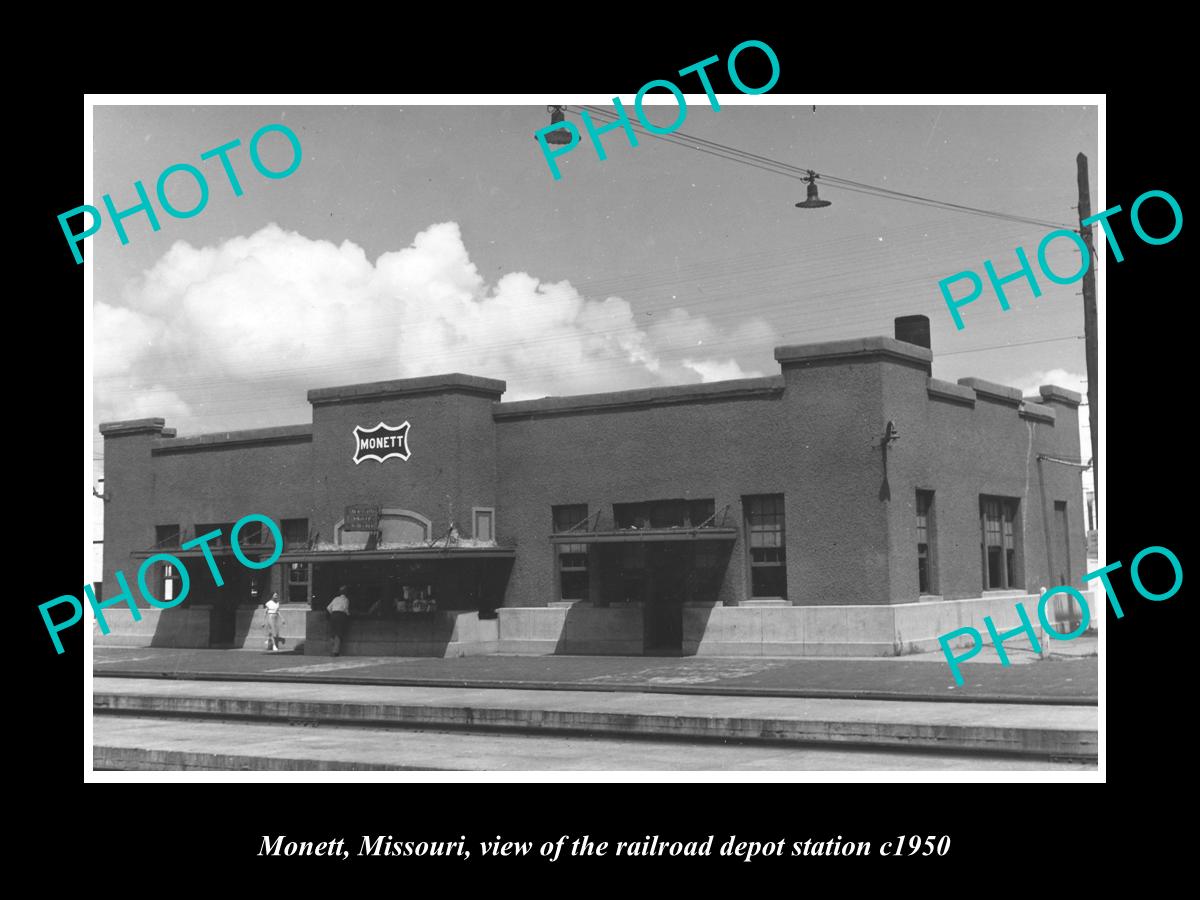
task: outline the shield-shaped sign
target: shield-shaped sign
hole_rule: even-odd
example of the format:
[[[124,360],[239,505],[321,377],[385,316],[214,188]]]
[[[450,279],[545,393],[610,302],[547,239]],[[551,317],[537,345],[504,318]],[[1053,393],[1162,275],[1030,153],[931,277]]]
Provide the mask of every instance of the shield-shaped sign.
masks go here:
[[[353,459],[356,465],[367,459],[374,459],[381,462],[394,457],[407,461],[411,455],[407,439],[410,423],[406,420],[402,425],[394,427],[380,422],[377,426],[368,429],[357,425],[353,430],[356,446]]]

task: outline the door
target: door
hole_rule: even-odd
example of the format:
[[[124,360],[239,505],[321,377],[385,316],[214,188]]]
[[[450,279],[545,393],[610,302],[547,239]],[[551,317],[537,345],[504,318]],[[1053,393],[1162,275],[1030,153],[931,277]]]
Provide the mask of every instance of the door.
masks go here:
[[[1071,563],[1069,545],[1069,536],[1067,514],[1067,504],[1063,501],[1056,501],[1054,505],[1055,509],[1055,558],[1057,585],[1071,585]]]
[[[231,557],[217,557],[216,563],[224,582],[223,586],[215,588],[211,595],[209,647],[225,649],[240,647],[246,634],[238,634],[238,610],[240,606],[255,605],[263,601],[258,594],[257,583],[248,571]]]
[[[684,547],[668,542],[648,546],[647,565],[649,572],[649,588],[643,609],[644,625],[644,652],[648,654],[677,655],[682,652],[682,609],[686,591],[686,576],[687,570]]]
[[[1065,501],[1055,501],[1054,506],[1054,562],[1057,580],[1055,585],[1070,585],[1072,569],[1068,524],[1067,505]],[[1082,611],[1074,597],[1067,594],[1057,594],[1053,599],[1057,621],[1067,623],[1066,631],[1073,631],[1082,622]]]
[[[209,646],[213,648],[230,648],[234,646],[238,603],[236,594],[231,591],[226,591],[215,595],[210,611],[210,633]]]

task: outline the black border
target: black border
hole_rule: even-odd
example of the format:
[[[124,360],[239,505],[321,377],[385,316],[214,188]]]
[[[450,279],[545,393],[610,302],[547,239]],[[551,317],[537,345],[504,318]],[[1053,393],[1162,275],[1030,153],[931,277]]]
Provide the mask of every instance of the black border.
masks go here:
[[[34,824],[66,833],[82,809],[99,814],[81,830],[124,854],[145,884],[230,885],[238,872],[253,876],[241,885],[348,885],[371,869],[370,885],[418,888],[408,875],[444,876],[448,888],[470,883],[506,891],[536,884],[504,880],[516,868],[552,876],[554,869],[593,870],[596,861],[472,860],[471,870],[451,870],[444,862],[385,859],[348,863],[323,859],[266,860],[255,856],[263,834],[287,833],[300,839],[417,832],[413,838],[507,836],[539,842],[568,832],[613,840],[657,834],[683,840],[712,834],[766,840],[842,835],[877,842],[899,834],[951,834],[953,851],[948,859],[828,860],[638,860],[636,865],[607,865],[623,878],[670,871],[671,885],[707,887],[718,868],[752,891],[755,876],[788,868],[786,885],[800,891],[799,877],[819,872],[880,873],[885,883],[938,889],[946,865],[962,869],[972,887],[995,872],[1016,890],[1058,889],[1065,864],[1103,867],[1107,827],[1094,800],[1067,802],[1059,786],[940,784],[828,786],[808,785],[357,785],[243,784],[156,788],[139,802],[109,797],[78,807],[84,753],[79,722],[83,629],[64,634],[66,653],[58,657],[49,643],[35,604],[78,589],[74,546],[69,562],[49,540],[44,547],[19,549],[21,561],[34,557],[21,593],[25,622],[21,729],[25,765],[42,777]],[[1136,598],[1126,574],[1133,555],[1150,544],[1170,547],[1188,568],[1181,517],[1190,475],[1188,407],[1181,362],[1189,359],[1187,317],[1191,301],[1180,288],[1186,230],[1170,246],[1143,246],[1118,219],[1126,262],[1107,266],[1108,408],[1116,425],[1106,428],[1108,558],[1126,564],[1113,578],[1127,615],[1107,620],[1108,778],[1125,784],[1172,779],[1179,764],[1168,753],[1169,731],[1187,706],[1182,677],[1184,649],[1173,646],[1170,635],[1186,635],[1183,592],[1160,604]],[[750,27],[736,38],[602,30],[588,36],[564,26],[555,36],[521,35],[499,50],[482,34],[474,47],[460,34],[451,43],[406,41],[389,76],[371,66],[371,90],[533,92],[549,82],[563,91],[599,91],[630,98],[640,85],[755,36],[778,53],[782,76],[773,93],[805,91],[1072,90],[1104,92],[1111,77],[1070,77],[1073,65],[1051,86],[1043,74],[956,67],[935,83],[907,83],[823,67],[811,52],[820,33]],[[78,204],[82,93],[42,94],[30,114],[40,132],[27,189],[38,275],[19,303],[19,321],[52,343],[64,334],[59,306],[78,311],[82,273],[65,248],[55,215]],[[1107,95],[1107,197],[1126,209],[1146,189],[1166,190],[1188,209],[1175,100],[1168,89],[1130,86]],[[14,500],[9,519],[39,529],[57,517],[46,510],[77,510],[78,443],[54,437],[28,455],[36,472],[13,465],[9,483],[37,485],[36,496]],[[61,401],[79,388],[69,349],[34,356],[18,352],[14,418],[35,433],[55,432]],[[186,86],[196,90],[231,90],[206,79]],[[361,79],[348,66],[342,86]],[[939,51],[917,45],[912,56]],[[27,438],[14,428],[13,444]]]

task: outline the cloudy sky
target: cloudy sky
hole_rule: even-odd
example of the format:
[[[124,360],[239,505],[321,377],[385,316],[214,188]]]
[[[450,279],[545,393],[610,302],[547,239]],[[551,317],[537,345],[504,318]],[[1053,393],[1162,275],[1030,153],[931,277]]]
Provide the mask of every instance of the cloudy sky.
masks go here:
[[[1080,287],[1043,284],[1040,299],[1014,282],[1007,313],[989,292],[963,311],[966,329],[955,331],[937,281],[993,258],[1000,275],[1016,270],[1015,246],[1034,254],[1045,229],[820,186],[829,208],[799,211],[803,183],[644,136],[631,148],[619,131],[605,136],[605,162],[585,143],[558,160],[564,177],[554,181],[531,134],[549,121],[543,106],[372,106],[368,107],[97,107],[94,112],[94,199],[110,192],[118,210],[137,203],[132,182],[140,179],[152,195],[158,174],[173,163],[193,163],[209,176],[209,204],[194,218],[174,219],[160,212],[161,231],[153,232],[143,214],[125,220],[130,243],[122,247],[109,223],[85,244],[95,264],[95,422],[162,415],[181,435],[311,421],[305,391],[317,387],[457,371],[504,379],[508,400],[774,374],[773,346],[890,333],[894,316],[923,312],[931,318],[935,376],[952,381],[969,374],[1030,390],[1047,380],[1085,390]],[[846,179],[936,199],[1063,223],[1076,221],[1075,154],[1091,158],[1094,199],[1097,139],[1095,107],[827,107],[723,104],[713,112],[701,95],[680,131]],[[250,135],[268,123],[284,123],[299,135],[304,159],[293,175],[273,181],[259,176],[246,156]],[[237,137],[243,144],[229,154],[245,193],[235,197],[218,163],[198,156]],[[1049,260],[1058,273],[1075,272],[1079,257],[1064,239],[1052,245]],[[281,169],[290,158],[286,140],[274,133],[261,144],[267,165]],[[168,196],[186,210],[198,196],[185,175],[173,177]],[[675,110],[662,108],[653,117],[669,124]]]

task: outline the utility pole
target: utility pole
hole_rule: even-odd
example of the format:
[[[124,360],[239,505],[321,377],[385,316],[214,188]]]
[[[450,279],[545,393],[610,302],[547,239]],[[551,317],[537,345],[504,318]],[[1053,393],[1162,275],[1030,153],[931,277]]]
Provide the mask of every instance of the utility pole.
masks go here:
[[[1092,457],[1092,466],[1096,512],[1099,513],[1098,474],[1098,434],[1097,423],[1098,405],[1097,401],[1098,383],[1098,332],[1095,270],[1099,262],[1094,246],[1092,227],[1082,222],[1092,215],[1089,186],[1087,157],[1082,152],[1077,155],[1077,174],[1078,178],[1080,234],[1091,255],[1082,280],[1082,290],[1084,307],[1085,349],[1087,373],[1087,390]]]

